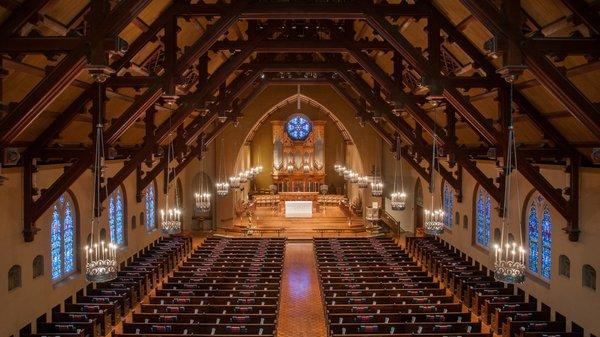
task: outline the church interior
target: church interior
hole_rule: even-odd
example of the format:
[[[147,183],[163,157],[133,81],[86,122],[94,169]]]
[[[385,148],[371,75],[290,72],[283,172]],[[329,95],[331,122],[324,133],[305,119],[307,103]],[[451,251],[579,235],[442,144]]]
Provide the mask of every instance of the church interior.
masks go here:
[[[600,337],[600,292],[597,277],[600,265],[600,193],[600,0],[0,0],[0,304],[0,337],[181,337],[185,336],[358,337]]]

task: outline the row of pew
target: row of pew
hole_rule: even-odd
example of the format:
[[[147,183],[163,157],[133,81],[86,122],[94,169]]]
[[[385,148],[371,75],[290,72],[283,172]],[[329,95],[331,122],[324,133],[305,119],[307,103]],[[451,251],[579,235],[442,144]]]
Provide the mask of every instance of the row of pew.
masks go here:
[[[491,337],[491,333],[481,333],[482,324],[471,320],[471,313],[463,310],[463,306],[436,281],[390,238],[372,238],[314,238],[314,243],[320,281],[320,286],[322,291],[330,336],[408,336],[417,335],[431,337],[459,336],[472,337]]]
[[[494,279],[493,273],[467,259],[460,253],[452,249],[444,242],[438,239],[430,237],[412,237],[407,239],[407,249],[410,254],[448,287],[458,299],[485,323],[490,325],[493,332],[504,337],[582,337],[581,331],[567,332],[566,320],[552,320],[550,309],[538,310],[537,303],[526,300],[524,293],[516,292],[514,286],[505,284]]]
[[[104,336],[112,330],[140,299],[158,284],[160,280],[174,268],[184,256],[191,252],[192,246],[191,238],[185,237],[174,237],[160,239],[123,263],[116,279],[105,283],[89,284],[86,288],[79,291],[74,298],[70,298],[65,301],[64,307],[58,306],[52,311],[51,321],[47,323],[45,315],[36,322],[36,332],[28,335],[34,337],[71,336],[76,337],[95,337]]]
[[[273,238],[260,239],[211,237],[205,240],[166,280],[147,300],[141,303],[140,310],[132,313],[131,321],[124,322],[122,331],[113,333],[113,337],[170,336],[182,335],[190,336],[275,336],[285,244],[285,239]]]

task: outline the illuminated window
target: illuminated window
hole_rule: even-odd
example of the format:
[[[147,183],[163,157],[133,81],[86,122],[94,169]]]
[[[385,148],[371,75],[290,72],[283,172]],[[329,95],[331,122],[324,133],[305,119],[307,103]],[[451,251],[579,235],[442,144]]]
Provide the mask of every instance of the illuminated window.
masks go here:
[[[57,280],[62,278],[70,274],[75,271],[75,213],[73,201],[68,194],[64,193],[53,206],[51,230],[51,250],[52,272],[52,279]]]
[[[453,223],[453,219],[454,213],[453,215],[454,203],[454,191],[448,182],[445,182],[443,188],[443,201],[444,219],[444,223],[447,228],[452,228]]]
[[[155,193],[156,188],[154,183],[152,183],[146,188],[145,197],[145,221],[146,227],[149,231],[156,229],[156,200]]]
[[[528,267],[531,272],[539,275],[546,279],[550,279],[551,275],[551,261],[552,237],[551,233],[552,229],[552,223],[550,210],[544,198],[537,192],[529,203],[527,215],[527,233],[529,253],[529,260]]]
[[[491,232],[491,197],[484,189],[480,187],[477,191],[476,196],[475,230],[476,230],[475,235],[476,243],[481,246],[487,248],[489,247]]]
[[[109,222],[110,236],[111,242],[117,245],[121,246],[125,244],[125,228],[124,224],[125,220],[124,209],[124,199],[122,190],[121,186],[110,195],[108,203],[108,216]]]
[[[308,136],[312,130],[312,125],[308,118],[301,114],[293,114],[288,120],[285,127],[288,135],[292,140],[306,140]]]

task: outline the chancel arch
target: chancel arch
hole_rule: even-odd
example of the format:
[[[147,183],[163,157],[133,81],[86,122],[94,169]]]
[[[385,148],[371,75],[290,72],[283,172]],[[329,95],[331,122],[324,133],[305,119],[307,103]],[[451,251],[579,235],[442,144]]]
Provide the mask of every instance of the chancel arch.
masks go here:
[[[276,120],[285,122],[292,115],[298,112],[298,98],[300,98],[300,112],[308,116],[311,121],[324,121],[325,135],[323,150],[324,158],[325,183],[330,194],[348,194],[351,201],[357,204],[370,205],[371,196],[360,191],[351,184],[346,184],[341,176],[332,169],[336,162],[348,165],[361,174],[370,174],[375,169],[381,173],[381,164],[378,160],[379,155],[374,149],[378,148],[384,150],[380,144],[380,140],[369,126],[359,126],[355,118],[356,113],[348,103],[327,85],[302,87],[301,94],[297,94],[297,86],[288,86],[283,85],[269,87],[244,110],[244,118],[240,119],[236,127],[229,126],[219,137],[225,139],[224,159],[220,157],[220,145],[215,147],[218,162],[222,160],[228,165],[225,170],[229,176],[255,165],[261,165],[265,170],[256,177],[249,188],[218,199],[222,201],[218,206],[219,224],[232,218],[232,210],[237,209],[233,205],[238,204],[248,197],[246,193],[258,190],[267,190],[273,182],[273,149],[272,126],[269,121]],[[320,146],[316,146],[317,153]],[[243,140],[239,136],[244,135]]]

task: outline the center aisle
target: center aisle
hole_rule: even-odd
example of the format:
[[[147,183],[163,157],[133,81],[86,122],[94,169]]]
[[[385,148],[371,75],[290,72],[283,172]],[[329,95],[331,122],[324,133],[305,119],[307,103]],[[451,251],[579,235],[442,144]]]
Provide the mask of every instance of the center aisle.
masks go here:
[[[281,288],[280,309],[278,318],[277,337],[326,337],[326,323],[322,297],[320,292],[313,246],[311,242],[288,242],[286,246],[282,282]]]

